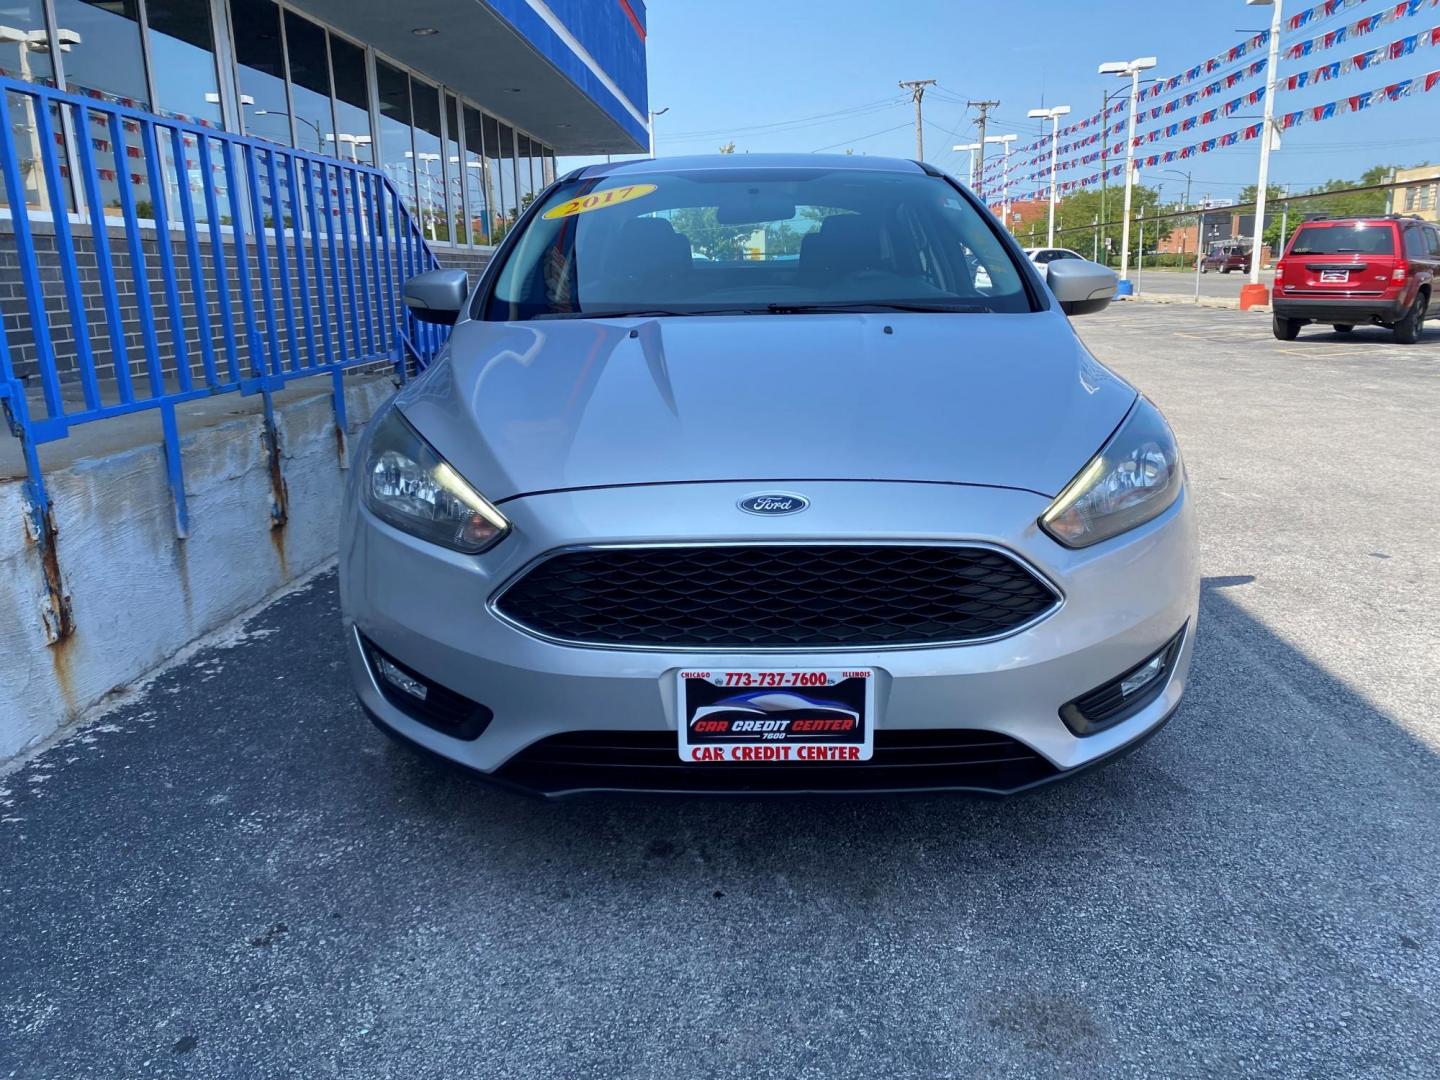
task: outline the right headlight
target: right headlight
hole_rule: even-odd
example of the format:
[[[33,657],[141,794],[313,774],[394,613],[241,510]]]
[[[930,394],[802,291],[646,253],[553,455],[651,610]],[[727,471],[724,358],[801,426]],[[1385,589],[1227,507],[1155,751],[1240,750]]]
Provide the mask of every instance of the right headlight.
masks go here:
[[[1183,480],[1182,467],[1175,438],[1157,408],[1141,396],[1118,431],[1057,498],[1040,520],[1041,527],[1054,539],[1070,548],[1084,548],[1111,538],[1151,520],[1169,508],[1180,494]]]
[[[392,404],[379,423],[372,437],[361,483],[365,505],[380,519],[411,535],[466,554],[477,554],[499,542],[508,533],[509,523],[499,510],[478,493],[418,434]]]

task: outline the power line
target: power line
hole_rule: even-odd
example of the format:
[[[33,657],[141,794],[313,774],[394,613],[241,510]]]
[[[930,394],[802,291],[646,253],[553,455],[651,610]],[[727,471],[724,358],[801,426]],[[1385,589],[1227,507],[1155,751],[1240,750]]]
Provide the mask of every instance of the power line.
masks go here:
[[[819,153],[865,140],[904,129],[910,126],[907,122],[896,126],[838,142],[810,151],[814,153]]]
[[[825,123],[873,112],[880,112],[904,103],[904,98],[893,97],[862,105],[811,116],[754,125],[672,133],[667,137],[672,141],[687,141],[739,134],[748,134]]]

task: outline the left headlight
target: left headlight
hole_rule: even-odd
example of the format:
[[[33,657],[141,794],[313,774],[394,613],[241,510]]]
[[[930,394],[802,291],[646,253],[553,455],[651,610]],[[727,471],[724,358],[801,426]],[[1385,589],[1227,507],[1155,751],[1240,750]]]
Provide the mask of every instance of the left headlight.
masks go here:
[[[1070,548],[1084,548],[1111,538],[1151,520],[1169,508],[1180,494],[1183,478],[1178,448],[1170,429],[1157,409],[1142,396],[1114,436],[1072,481],[1040,519],[1041,527],[1054,539]]]
[[[364,467],[362,487],[366,507],[379,518],[404,532],[461,553],[474,554],[487,550],[505,536],[511,526],[503,515],[471,487],[409,424],[392,405],[375,430]]]

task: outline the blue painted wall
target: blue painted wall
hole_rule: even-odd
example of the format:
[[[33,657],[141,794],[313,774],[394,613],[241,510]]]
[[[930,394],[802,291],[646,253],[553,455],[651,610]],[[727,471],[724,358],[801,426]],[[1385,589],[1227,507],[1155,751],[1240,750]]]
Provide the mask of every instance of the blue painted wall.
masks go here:
[[[619,0],[545,0],[548,7],[643,116],[649,111],[645,43]],[[645,124],[637,122],[603,84],[533,10],[524,0],[485,0],[488,4],[558,69],[612,117],[636,142],[637,150],[649,146]],[[642,0],[628,0],[630,8],[643,29],[647,17]]]

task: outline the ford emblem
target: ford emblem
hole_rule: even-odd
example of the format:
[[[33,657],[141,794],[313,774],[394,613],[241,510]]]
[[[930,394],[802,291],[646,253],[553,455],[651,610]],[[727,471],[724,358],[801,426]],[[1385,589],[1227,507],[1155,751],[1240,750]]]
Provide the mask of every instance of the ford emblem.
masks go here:
[[[739,501],[738,505],[740,509],[748,513],[767,516],[778,516],[798,513],[808,508],[810,504],[808,499],[802,496],[788,493],[767,493],[749,497]]]

